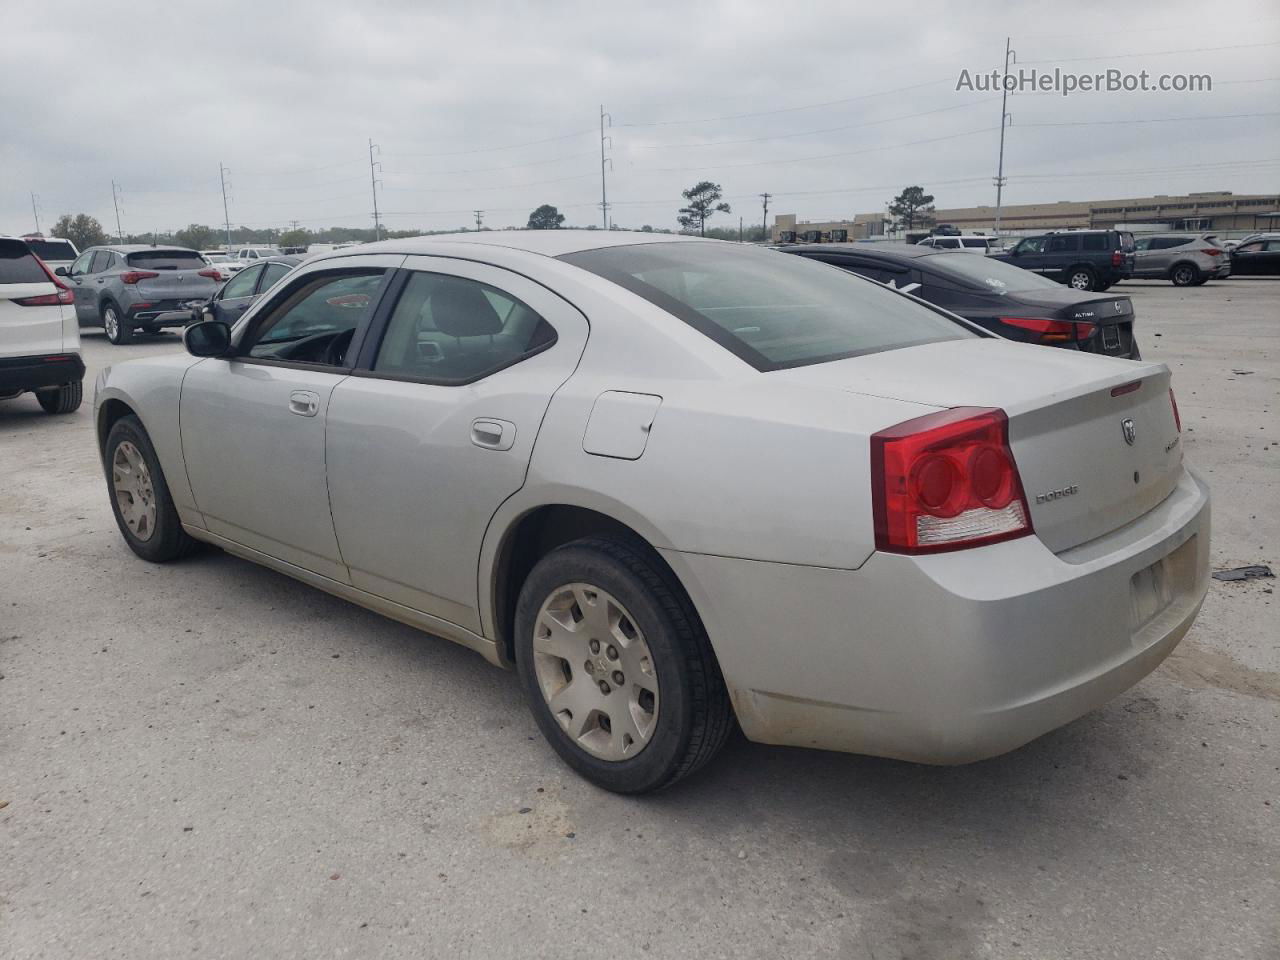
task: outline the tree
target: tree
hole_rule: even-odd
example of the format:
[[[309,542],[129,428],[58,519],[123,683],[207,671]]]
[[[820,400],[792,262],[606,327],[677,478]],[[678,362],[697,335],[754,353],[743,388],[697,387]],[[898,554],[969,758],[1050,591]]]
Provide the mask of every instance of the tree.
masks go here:
[[[278,243],[281,247],[307,247],[312,241],[312,237],[309,231],[302,229],[292,229],[280,235]]]
[[[71,240],[77,248],[82,250],[94,246],[108,243],[109,239],[100,222],[94,217],[82,213],[76,215],[64,214],[58,219],[53,228],[53,236]]]
[[[691,230],[696,227],[701,235],[705,235],[706,220],[716,212],[731,213],[730,204],[723,202],[718,202],[722,196],[721,185],[708,181],[702,181],[691,188],[682,192],[683,197],[689,202],[687,206],[680,209],[678,221],[684,229]]]
[[[529,215],[527,229],[539,230],[548,229],[559,229],[565,220],[565,216],[561,214],[555,206],[548,204],[543,204],[537,208]]]
[[[918,223],[923,226],[933,223],[935,209],[933,205],[934,196],[926,194],[920,186],[908,186],[889,204],[889,211],[897,220],[898,226],[909,231]]]
[[[212,228],[204,225],[192,223],[185,228],[174,233],[174,241],[177,245],[199,250],[207,249],[212,246],[215,241],[215,233]]]

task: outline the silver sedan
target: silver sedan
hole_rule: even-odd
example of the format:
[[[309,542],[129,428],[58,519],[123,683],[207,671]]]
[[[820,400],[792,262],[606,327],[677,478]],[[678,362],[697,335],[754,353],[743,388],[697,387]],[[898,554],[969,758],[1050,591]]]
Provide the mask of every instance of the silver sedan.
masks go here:
[[[308,260],[231,326],[208,320],[185,331],[187,354],[119,363],[99,376],[94,409],[112,506],[125,542],[145,561],[173,561],[205,542],[515,667],[538,725],[562,759],[608,790],[637,793],[666,786],[709,762],[736,722],[750,739],[940,763],[963,763],[1008,751],[1109,700],[1155,668],[1189,629],[1207,589],[1208,488],[1185,467],[1168,367],[1007,342],[906,294],[820,263],[736,244],[639,234],[540,230],[387,241]]]

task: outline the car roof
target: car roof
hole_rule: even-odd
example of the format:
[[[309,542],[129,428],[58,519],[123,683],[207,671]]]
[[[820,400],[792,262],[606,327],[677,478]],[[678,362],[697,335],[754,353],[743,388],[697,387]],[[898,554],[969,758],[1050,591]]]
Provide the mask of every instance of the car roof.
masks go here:
[[[326,258],[383,253],[410,255],[431,253],[447,245],[464,244],[507,248],[550,257],[608,247],[671,242],[692,242],[715,243],[725,242],[676,234],[624,231],[554,229],[468,232],[386,240],[333,251],[325,251]]]
[[[821,244],[809,244],[787,245],[783,248],[786,252],[797,253],[810,253],[823,252],[865,255],[887,259],[915,259],[943,254],[931,247],[912,244],[891,245],[848,243],[825,243]]]
[[[89,249],[96,250],[103,249],[126,254],[146,251],[169,252],[200,252],[193,249],[171,245],[131,244],[101,244]]]

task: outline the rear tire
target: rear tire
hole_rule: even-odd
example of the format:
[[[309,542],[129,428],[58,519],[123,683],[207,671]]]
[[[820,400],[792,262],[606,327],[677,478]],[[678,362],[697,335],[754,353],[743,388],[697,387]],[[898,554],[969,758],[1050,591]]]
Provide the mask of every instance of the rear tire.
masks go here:
[[[533,568],[522,587],[515,616],[515,652],[518,671],[531,711],[542,733],[565,762],[586,779],[615,793],[636,794],[661,789],[698,770],[719,751],[735,722],[727,690],[704,629],[687,598],[642,546],[610,539],[592,538],[571,542],[548,553]]]
[[[1098,289],[1096,276],[1093,270],[1086,266],[1072,267],[1067,276],[1067,285],[1075,290],[1090,291]]]
[[[83,390],[81,380],[48,390],[37,391],[36,396],[38,402],[45,412],[52,414],[68,414],[79,408],[82,402]]]
[[[114,345],[125,345],[133,340],[133,327],[113,302],[108,301],[100,308],[102,324],[108,340]]]
[[[1175,286],[1181,287],[1185,286],[1196,285],[1201,282],[1201,273],[1198,267],[1190,263],[1179,263],[1171,267],[1170,278]]]
[[[113,512],[120,531],[133,553],[150,562],[167,562],[190,554],[198,545],[182,528],[154,448],[145,429],[136,416],[128,415],[118,420],[109,432],[105,446],[106,479]]]

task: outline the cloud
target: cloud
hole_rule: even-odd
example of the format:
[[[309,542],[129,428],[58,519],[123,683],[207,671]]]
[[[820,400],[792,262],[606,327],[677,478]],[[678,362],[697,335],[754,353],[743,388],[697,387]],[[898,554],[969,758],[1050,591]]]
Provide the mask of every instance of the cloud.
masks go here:
[[[112,224],[111,180],[122,185],[126,232],[222,221],[218,163],[231,168],[233,222],[254,225],[366,225],[370,222],[369,139],[380,147],[381,208],[394,228],[444,229],[470,223],[472,208],[484,208],[488,225],[522,224],[534,206],[553,202],[576,224],[599,222],[599,108],[612,117],[609,186],[615,223],[673,226],[681,189],[704,177],[720,182],[737,215],[759,220],[758,192],[774,193],[773,210],[821,219],[877,209],[903,185],[920,182],[946,207],[992,202],[1000,107],[990,94],[954,91],[959,70],[987,71],[1000,63],[1007,31],[1022,61],[1091,57],[1063,68],[1207,72],[1215,78],[1213,93],[1011,96],[1006,161],[1010,203],[1214,190],[1274,191],[1277,164],[1204,165],[1280,158],[1277,117],[1130,125],[1032,126],[1036,123],[1264,113],[1277,101],[1280,19],[1269,4],[1236,2],[1229,17],[1208,17],[1199,3],[1164,3],[1154,28],[1149,10],[1076,3],[1071,19],[1098,25],[1086,35],[1067,29],[1060,5],[900,4],[861,9],[847,3],[432,3],[225,2],[203,5],[98,2],[13,5],[0,40],[0,232],[31,229],[30,192],[38,194],[46,226],[60,213],[86,211]],[[1132,56],[1136,53],[1225,46],[1238,49]],[[1116,171],[1103,176],[1070,177],[1078,171]]]

